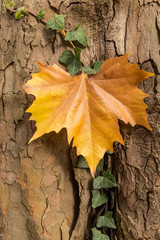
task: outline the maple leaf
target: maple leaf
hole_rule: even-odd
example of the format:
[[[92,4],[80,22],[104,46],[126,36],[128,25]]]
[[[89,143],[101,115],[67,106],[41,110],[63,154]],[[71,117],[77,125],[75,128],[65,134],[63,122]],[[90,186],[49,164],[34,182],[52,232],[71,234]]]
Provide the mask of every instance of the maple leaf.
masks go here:
[[[128,53],[124,56],[107,60],[102,64],[101,69],[96,75],[88,75],[84,73],[73,77],[68,73],[56,65],[48,66],[38,62],[41,72],[36,74],[32,74],[32,79],[27,82],[23,87],[28,94],[33,94],[36,98],[27,111],[33,113],[30,119],[36,121],[37,130],[30,142],[46,133],[53,131],[59,132],[63,128],[67,129],[69,143],[74,137],[73,145],[77,147],[77,155],[81,154],[85,157],[93,176],[94,176],[97,164],[104,154],[106,150],[113,151],[113,142],[116,141],[124,144],[119,128],[118,119],[135,126],[136,124],[141,125],[151,130],[147,120],[146,110],[147,106],[142,100],[149,96],[136,87],[138,83],[154,74],[149,73],[142,70],[138,69],[136,64],[130,64],[128,61]]]

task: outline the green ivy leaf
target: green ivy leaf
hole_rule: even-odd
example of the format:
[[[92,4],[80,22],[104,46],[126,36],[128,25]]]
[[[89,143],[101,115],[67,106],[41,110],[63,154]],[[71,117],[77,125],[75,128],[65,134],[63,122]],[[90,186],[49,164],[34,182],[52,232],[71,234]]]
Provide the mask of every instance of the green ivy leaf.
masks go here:
[[[12,0],[10,3],[10,0],[6,0],[5,2],[4,0],[4,5],[8,8],[14,9],[14,0]]]
[[[73,76],[79,71],[81,67],[81,63],[77,58],[71,51],[67,50],[66,51],[65,50],[61,56],[60,55],[59,61],[67,65],[67,69],[68,71],[71,75],[72,76]]]
[[[94,65],[93,69],[89,66],[83,66],[83,71],[88,74],[95,74],[99,72],[101,68],[101,66],[104,61],[97,61]]]
[[[108,199],[106,195],[105,194],[101,194],[99,190],[92,190],[92,207],[95,208],[102,205],[103,204],[108,202]]]
[[[16,12],[15,15],[15,17],[17,20],[24,16],[24,14],[23,16],[20,12]]]
[[[87,37],[81,24],[78,24],[75,29],[75,31],[70,31],[66,33],[65,40],[68,41],[77,41],[82,45],[85,47],[87,47]]]
[[[104,61],[98,61],[96,62],[95,63],[93,68],[98,74],[99,70],[100,72],[101,66],[102,65]]]
[[[104,216],[100,216],[97,221],[97,226],[98,228],[103,227],[107,227],[111,228],[116,229],[115,223],[113,217],[112,218],[112,213],[113,212],[109,211],[105,213]]]
[[[109,170],[105,170],[107,171],[103,172],[103,176],[99,176],[94,179],[93,184],[93,188],[95,189],[108,188],[112,188],[117,186],[117,184],[114,177],[113,176],[110,172]]]
[[[36,17],[37,20],[39,21],[45,17],[45,12],[42,8],[38,13]]]
[[[74,76],[80,69],[81,68],[81,64],[75,56],[73,60],[67,67],[68,72],[72,75],[70,76]]]
[[[81,57],[80,59],[81,49],[77,47],[74,48],[75,55],[80,62]]]
[[[109,236],[108,236],[104,234],[102,234],[100,230],[97,230],[97,228],[92,228],[91,231],[92,229],[93,239],[94,240],[110,240]]]
[[[107,170],[103,172],[103,176],[114,186],[112,187],[116,187],[117,185],[116,181],[114,177],[111,173],[109,169],[107,169]]]
[[[53,30],[60,30],[64,29],[64,23],[66,15],[59,15],[55,14],[53,19],[51,19],[48,21],[47,21],[46,25],[46,29],[50,29],[49,28]]]
[[[104,162],[104,158],[102,158],[98,164],[96,170],[98,172],[103,170]]]
[[[96,71],[89,66],[83,66],[83,72],[84,72],[88,74],[96,74]]]
[[[74,55],[71,51],[67,50],[66,51],[65,50],[61,56],[60,56],[58,60],[63,63],[67,65],[68,65],[73,61],[75,56]]]
[[[85,159],[82,155],[80,155],[79,160],[77,166],[79,168],[89,168],[88,164]]]
[[[18,7],[18,12],[15,13],[15,17],[16,19],[20,19],[22,17],[26,15],[27,15],[29,14],[25,11],[24,10],[24,6],[23,6],[19,8]]]

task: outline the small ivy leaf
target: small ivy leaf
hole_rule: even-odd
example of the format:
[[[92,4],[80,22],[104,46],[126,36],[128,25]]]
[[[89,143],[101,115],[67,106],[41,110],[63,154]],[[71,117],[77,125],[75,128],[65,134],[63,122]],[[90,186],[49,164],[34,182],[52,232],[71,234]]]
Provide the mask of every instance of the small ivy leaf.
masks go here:
[[[65,40],[68,41],[77,41],[82,45],[85,47],[87,47],[87,37],[81,24],[78,24],[75,29],[75,31],[70,31],[66,33]]]
[[[73,60],[67,67],[68,72],[72,75],[70,76],[74,76],[80,69],[81,68],[81,64],[75,56]]]
[[[17,20],[24,16],[24,14],[23,16],[20,12],[16,12],[15,15],[15,17]]]
[[[46,25],[46,29],[50,29],[49,28],[53,30],[60,30],[64,29],[64,23],[66,15],[59,15],[55,14],[53,19],[51,19],[48,21],[47,21]]]
[[[83,66],[83,72],[84,72],[88,74],[96,74],[96,71],[89,66]]]
[[[94,240],[110,240],[109,236],[104,234],[102,234],[100,230],[97,230],[97,228],[92,228],[91,231],[92,229],[93,239]]]
[[[80,62],[80,59],[81,49],[77,47],[74,48],[75,55]]]
[[[108,182],[106,182],[104,177],[100,176],[99,176],[95,178],[93,182],[93,188],[96,189],[107,188],[108,186]]]
[[[104,194],[100,194],[100,191],[98,190],[92,190],[92,207],[95,208],[101,206],[103,204],[108,202],[108,199],[106,195]]]
[[[18,7],[18,12],[15,13],[15,17],[16,19],[20,19],[22,17],[26,15],[27,15],[29,14],[25,11],[24,10],[24,6],[23,6],[19,8]]]
[[[42,8],[38,13],[36,17],[37,20],[39,21],[45,17],[45,12]]]
[[[113,176],[110,172],[109,170],[105,170],[107,171],[103,172],[103,176],[99,176],[94,179],[93,184],[93,188],[95,189],[108,188],[112,188],[117,186],[117,184],[114,177]]]
[[[112,212],[111,211],[107,211],[109,212],[106,212],[104,216],[100,216],[97,221],[97,226],[98,228],[103,227],[107,227],[111,228],[116,229],[116,226],[114,220],[112,216]]]
[[[18,12],[20,12],[25,15],[29,15],[28,14],[25,10],[24,12],[24,6],[23,6],[19,8],[18,7]]]
[[[99,61],[95,62],[93,69],[96,71],[97,74],[100,70],[101,68],[101,66],[104,61]]]
[[[73,76],[79,71],[81,67],[81,63],[77,58],[71,51],[67,50],[66,51],[65,50],[61,56],[60,55],[59,61],[67,65],[67,69],[68,71],[71,75],[72,76]]]
[[[73,61],[75,56],[74,55],[71,51],[67,50],[66,51],[65,50],[61,56],[60,56],[58,60],[62,63],[66,64],[67,65],[68,65]]]
[[[117,187],[117,185],[116,181],[114,177],[111,173],[109,169],[107,169],[107,170],[103,172],[103,176],[106,177],[104,178],[108,180],[108,184],[109,182],[111,186],[112,184],[112,187]]]
[[[85,159],[82,155],[80,155],[79,160],[77,166],[79,168],[89,168],[88,164]]]
[[[95,74],[99,72],[101,68],[101,66],[104,61],[97,61],[94,65],[93,69],[89,66],[85,66],[83,67],[83,71],[88,74]]]
[[[104,162],[104,158],[102,158],[98,164],[96,170],[98,172],[103,170]]]
[[[12,0],[10,3],[10,0],[6,0],[4,3],[4,5],[8,8],[14,9],[14,0]]]

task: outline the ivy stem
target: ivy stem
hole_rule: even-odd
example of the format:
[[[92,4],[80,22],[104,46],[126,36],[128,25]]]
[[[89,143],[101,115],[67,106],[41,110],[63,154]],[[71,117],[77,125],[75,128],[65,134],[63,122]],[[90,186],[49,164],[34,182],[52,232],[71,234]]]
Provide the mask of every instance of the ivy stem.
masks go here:
[[[25,12],[31,15],[36,18],[37,15],[33,12],[28,10],[25,10]],[[7,10],[13,13],[17,13],[18,11],[19,10],[14,10],[5,6]],[[40,20],[40,22],[44,24],[45,26],[47,22],[43,20]]]
[[[13,13],[15,13],[19,11],[15,10],[9,8],[5,6],[7,10],[8,10]]]
[[[96,223],[98,219],[102,213],[105,208],[105,205],[102,205],[95,218],[93,222],[93,225],[95,228],[96,224]]]
[[[60,34],[65,38],[66,34],[64,30],[60,30]],[[75,47],[75,46],[72,41],[69,41],[69,42],[74,49]]]
[[[83,68],[81,63],[81,71],[83,74]]]
[[[25,10],[25,12],[31,15],[36,18],[37,16],[34,12],[27,10]],[[17,13],[18,11],[19,10],[15,10],[5,6],[7,10],[13,13]],[[61,35],[65,38],[66,33],[65,32],[64,30],[61,30],[59,31]],[[41,19],[42,20],[39,20],[42,24],[46,25],[47,23],[47,22]],[[70,45],[74,48],[75,48],[75,46],[72,41],[69,41]]]

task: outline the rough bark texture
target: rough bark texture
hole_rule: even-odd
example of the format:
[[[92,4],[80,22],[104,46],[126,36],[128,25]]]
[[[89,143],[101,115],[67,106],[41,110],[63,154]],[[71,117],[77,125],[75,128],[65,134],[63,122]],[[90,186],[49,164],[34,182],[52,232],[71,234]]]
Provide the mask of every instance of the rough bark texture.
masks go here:
[[[73,169],[67,141],[67,132],[63,129],[59,134],[51,133],[42,137],[28,145],[28,141],[35,130],[34,122],[28,122],[29,114],[24,113],[33,100],[33,96],[26,96],[22,88],[23,83],[30,79],[30,73],[39,71],[34,61],[37,60],[49,64],[58,63],[58,58],[63,51],[70,48],[58,34],[49,30],[45,30],[43,25],[39,23],[31,16],[26,16],[18,21],[0,5],[1,17],[0,42],[0,93],[1,97],[0,108],[0,169],[1,173],[0,184],[1,193],[0,212],[1,217],[0,224],[0,239],[7,240],[68,240],[71,235],[71,240],[82,240],[90,239],[87,228],[90,224],[88,218],[90,214],[90,198],[91,178],[88,170]],[[124,240],[160,239],[160,167],[159,154],[160,144],[159,139],[160,84],[160,55],[159,51],[160,37],[160,0],[142,0],[87,0],[83,1],[65,0],[61,1],[55,0],[20,0],[15,2],[17,7],[24,5],[26,9],[38,12],[42,7],[46,12],[46,20],[52,18],[54,13],[67,14],[67,20],[66,29],[72,29],[78,23],[82,23],[88,36],[89,48],[83,51],[82,57],[87,65],[93,64],[97,60],[102,60],[114,56],[119,56],[125,53],[130,52],[129,60],[133,63],[138,63],[140,67],[148,71],[154,72],[157,76],[145,81],[139,87],[152,96],[146,100],[148,107],[148,118],[153,131],[151,132],[142,127],[137,126],[133,128],[120,123],[123,137],[125,142],[125,147],[115,143],[115,151],[112,161],[112,167],[118,182],[118,187],[116,197],[116,209],[115,214],[117,226],[117,232],[113,239]]]

